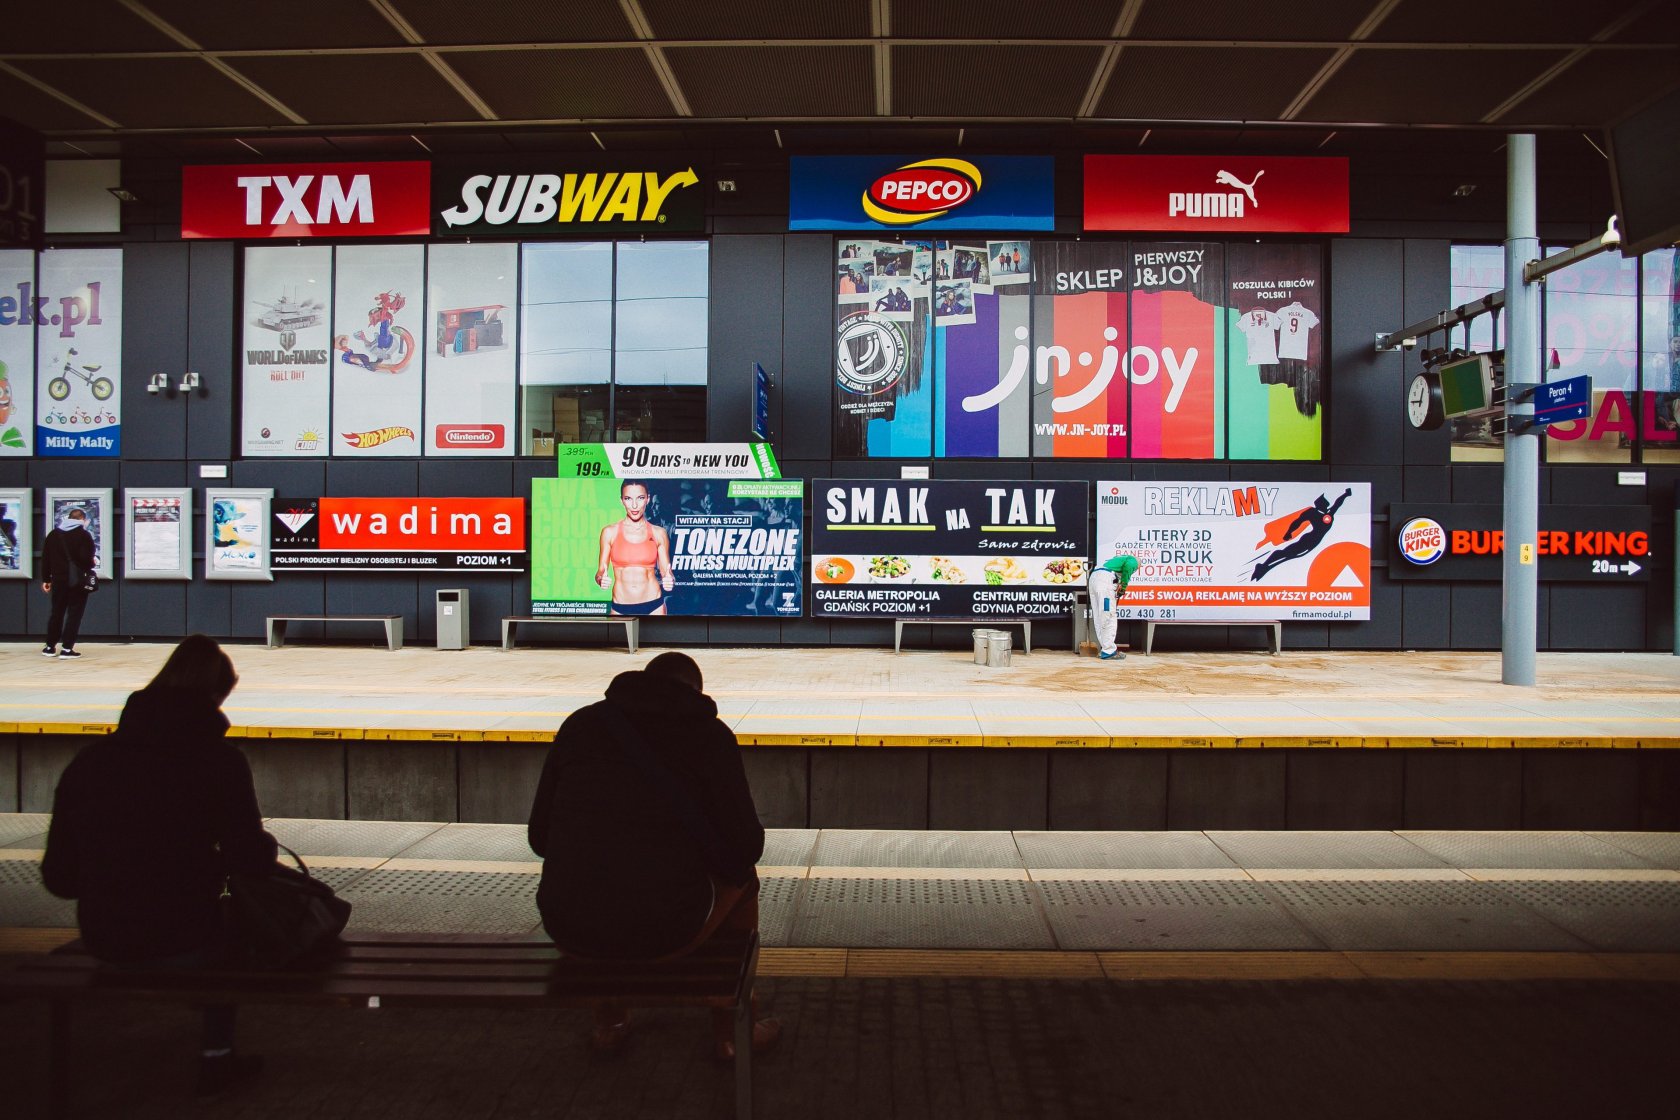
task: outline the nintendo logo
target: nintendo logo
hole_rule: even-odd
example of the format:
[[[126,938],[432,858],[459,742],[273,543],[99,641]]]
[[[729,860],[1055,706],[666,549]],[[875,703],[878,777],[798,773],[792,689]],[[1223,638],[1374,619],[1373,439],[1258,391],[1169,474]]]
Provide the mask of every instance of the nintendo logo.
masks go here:
[[[505,426],[498,424],[478,425],[438,425],[436,431],[436,445],[443,448],[462,447],[502,448],[505,444]]]

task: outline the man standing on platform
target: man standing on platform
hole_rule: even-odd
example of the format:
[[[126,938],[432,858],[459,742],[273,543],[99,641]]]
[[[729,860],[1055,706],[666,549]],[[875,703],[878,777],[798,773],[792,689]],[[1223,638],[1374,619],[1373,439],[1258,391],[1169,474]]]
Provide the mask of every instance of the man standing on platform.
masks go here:
[[[43,542],[42,553],[44,575],[42,590],[51,595],[51,606],[43,656],[73,659],[82,656],[75,648],[88,594],[85,584],[86,576],[95,566],[95,542],[86,527],[86,512],[73,506],[67,513],[63,524],[49,532]]]
[[[1116,644],[1118,599],[1125,595],[1130,580],[1139,567],[1138,559],[1129,554],[1121,554],[1110,559],[1093,571],[1088,581],[1090,606],[1100,648],[1099,657],[1104,660],[1125,658]]]

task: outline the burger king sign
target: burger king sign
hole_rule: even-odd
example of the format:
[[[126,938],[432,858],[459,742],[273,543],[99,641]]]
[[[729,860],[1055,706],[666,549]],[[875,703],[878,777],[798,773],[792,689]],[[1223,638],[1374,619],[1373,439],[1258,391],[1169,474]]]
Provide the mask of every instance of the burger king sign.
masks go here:
[[[1398,544],[1401,553],[1410,563],[1421,566],[1432,564],[1439,560],[1446,552],[1446,533],[1440,523],[1427,517],[1417,517],[1406,522],[1399,531]]]

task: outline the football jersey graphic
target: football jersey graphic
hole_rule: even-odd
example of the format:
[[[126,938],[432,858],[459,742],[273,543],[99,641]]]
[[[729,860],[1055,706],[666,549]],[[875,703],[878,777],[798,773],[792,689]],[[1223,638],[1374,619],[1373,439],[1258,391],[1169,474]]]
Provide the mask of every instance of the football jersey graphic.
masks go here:
[[[1247,362],[1251,365],[1273,365],[1278,363],[1277,333],[1283,322],[1278,315],[1268,310],[1261,308],[1244,313],[1238,324],[1238,328],[1247,340]]]
[[[1320,321],[1312,311],[1297,302],[1293,302],[1276,313],[1281,327],[1277,345],[1278,356],[1287,359],[1306,360],[1308,356],[1308,337],[1310,330],[1318,325]]]

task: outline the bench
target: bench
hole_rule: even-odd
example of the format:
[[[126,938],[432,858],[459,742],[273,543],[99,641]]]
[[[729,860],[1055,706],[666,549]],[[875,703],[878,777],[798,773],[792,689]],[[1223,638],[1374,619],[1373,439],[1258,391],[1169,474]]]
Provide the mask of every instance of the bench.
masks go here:
[[[541,935],[364,934],[348,936],[332,950],[283,972],[119,970],[102,966],[73,942],[54,953],[30,955],[0,975],[0,996],[45,998],[49,1003],[49,1116],[67,1116],[71,1084],[89,1071],[74,1069],[70,1049],[70,1016],[73,1006],[118,1001],[195,1005],[210,1003],[315,1005],[376,1009],[392,1007],[594,1008],[606,1004],[640,1007],[685,1006],[729,1009],[735,1014],[735,1115],[742,1120],[752,1117],[750,996],[756,973],[759,945],[757,933],[719,933],[690,955],[664,962],[586,961],[564,957]]]
[[[978,628],[994,628],[1000,626],[1021,626],[1023,630],[1023,654],[1031,654],[1031,620],[1024,618],[934,618],[910,617],[894,619],[894,648],[896,653],[901,651],[902,632],[905,625],[957,625]]]
[[[637,653],[639,642],[639,618],[628,616],[545,616],[541,617],[503,617],[502,622],[502,649],[509,650],[514,649],[516,629],[520,625],[543,624],[592,624],[623,625],[629,653]]]
[[[1281,651],[1281,621],[1249,620],[1228,621],[1210,620],[1157,620],[1143,619],[1145,627],[1144,642],[1144,655],[1150,655],[1156,626],[1212,626],[1235,627],[1253,626],[1266,628],[1269,632],[1270,652],[1275,655]]]
[[[395,651],[403,648],[404,616],[392,614],[290,614],[288,615],[268,616],[266,620],[268,649],[277,649],[283,645],[287,624],[291,622],[377,622],[384,626],[388,649]]]

